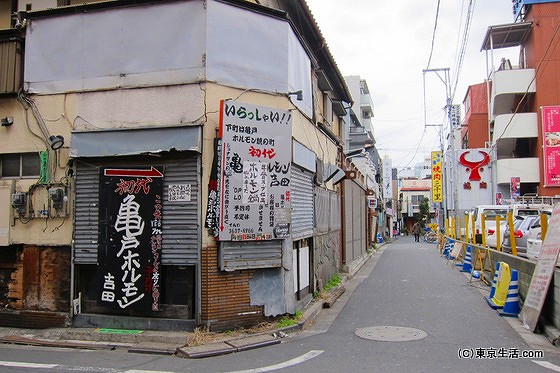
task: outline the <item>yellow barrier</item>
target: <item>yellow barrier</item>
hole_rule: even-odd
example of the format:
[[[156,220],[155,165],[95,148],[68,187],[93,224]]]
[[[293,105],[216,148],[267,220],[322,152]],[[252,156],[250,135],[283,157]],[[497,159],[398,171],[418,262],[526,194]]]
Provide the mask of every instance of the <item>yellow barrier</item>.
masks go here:
[[[486,247],[486,239],[487,235],[486,228],[486,217],[485,213],[482,213],[481,222],[481,228],[482,246]]]
[[[503,307],[506,301],[507,296],[511,279],[511,275],[509,266],[506,262],[502,262],[499,271],[497,281],[496,290],[494,296],[491,301],[495,306],[499,308]]]

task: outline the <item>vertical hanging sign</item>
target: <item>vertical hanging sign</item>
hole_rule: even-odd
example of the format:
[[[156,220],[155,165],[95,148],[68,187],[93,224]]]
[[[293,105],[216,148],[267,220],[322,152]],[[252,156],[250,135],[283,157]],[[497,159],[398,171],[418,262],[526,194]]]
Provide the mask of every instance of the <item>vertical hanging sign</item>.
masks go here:
[[[39,183],[42,184],[48,184],[50,180],[49,179],[49,161],[48,152],[46,151],[41,151],[40,154],[40,174]]]
[[[393,199],[392,176],[392,164],[391,159],[387,158],[386,157],[383,161],[383,195],[386,200],[391,200]]]
[[[544,178],[545,186],[560,186],[560,106],[548,106],[542,108],[543,143],[544,161]]]
[[[231,241],[264,240],[289,237],[290,232],[290,182],[292,151],[291,141],[292,131],[291,113],[289,111],[263,107],[234,101],[221,101],[221,109],[219,135],[221,142],[219,152],[218,188],[219,192],[219,240]]]
[[[435,151],[431,153],[431,164],[432,186],[432,202],[443,202],[443,182],[442,159],[442,153]]]
[[[510,193],[511,199],[515,200],[515,199],[520,197],[520,177],[511,177],[510,186]]]
[[[161,266],[160,262],[163,233],[162,216],[163,174],[161,167],[152,167],[148,169],[126,168],[128,169],[102,168],[100,172],[100,219],[98,261],[98,303],[124,310],[160,311]]]

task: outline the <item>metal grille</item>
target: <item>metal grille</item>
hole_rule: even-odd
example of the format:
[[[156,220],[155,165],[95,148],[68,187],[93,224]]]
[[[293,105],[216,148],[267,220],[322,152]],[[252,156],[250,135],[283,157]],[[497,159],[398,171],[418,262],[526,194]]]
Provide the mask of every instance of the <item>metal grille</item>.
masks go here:
[[[282,240],[272,240],[270,241],[249,241],[239,242],[223,241],[220,245],[220,269],[226,271],[231,271],[247,269],[266,268],[277,268],[282,266]]]
[[[199,260],[200,234],[200,214],[198,170],[198,163],[196,157],[174,162],[157,162],[165,166],[164,177],[163,227],[162,258],[162,265],[178,265],[197,264]],[[79,163],[76,174],[76,206],[74,230],[74,262],[78,264],[97,264],[99,214],[99,166]],[[189,184],[191,188],[191,200],[187,202],[169,202],[167,197],[170,184]]]
[[[314,220],[314,205],[313,182],[313,173],[302,170],[292,165],[291,182],[291,198],[292,220],[291,226],[292,228],[292,236],[294,240],[313,236]]]

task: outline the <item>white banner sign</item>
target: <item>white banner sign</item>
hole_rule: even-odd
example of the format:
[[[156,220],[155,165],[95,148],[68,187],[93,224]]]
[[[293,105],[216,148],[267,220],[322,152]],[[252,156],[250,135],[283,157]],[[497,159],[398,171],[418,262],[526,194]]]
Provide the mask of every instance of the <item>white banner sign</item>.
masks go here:
[[[219,134],[222,140],[219,150],[220,164],[218,180],[220,212],[219,223],[219,240],[234,241],[257,240],[268,240],[289,237],[290,227],[289,214],[283,213],[291,208],[290,184],[292,149],[291,143],[292,127],[291,115],[290,111],[270,108],[232,101],[222,101]]]

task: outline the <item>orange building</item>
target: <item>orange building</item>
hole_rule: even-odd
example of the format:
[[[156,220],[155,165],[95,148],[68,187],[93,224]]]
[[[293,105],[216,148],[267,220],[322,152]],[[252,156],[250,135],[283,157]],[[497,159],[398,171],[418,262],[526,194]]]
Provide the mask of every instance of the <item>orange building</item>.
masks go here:
[[[488,117],[488,102],[487,85],[485,82],[469,86],[463,102],[465,110],[465,115],[461,133],[461,140],[462,148],[484,148],[489,140]]]
[[[540,196],[555,196],[560,194],[560,147],[555,147],[544,141],[544,137],[555,136],[560,137],[560,50],[556,47],[560,40],[560,34],[556,31],[560,20],[560,1],[553,2],[541,0],[516,1],[514,12],[517,22],[489,27],[481,49],[491,54],[494,49],[519,47],[519,61],[502,60],[498,67],[492,66],[490,104],[490,125],[492,136],[492,149],[495,153],[493,159],[496,172],[494,183],[494,191],[501,194],[507,199],[510,194],[511,177],[520,177],[521,185],[521,194],[536,194]],[[473,132],[469,130],[469,144],[472,148],[471,137]]]

